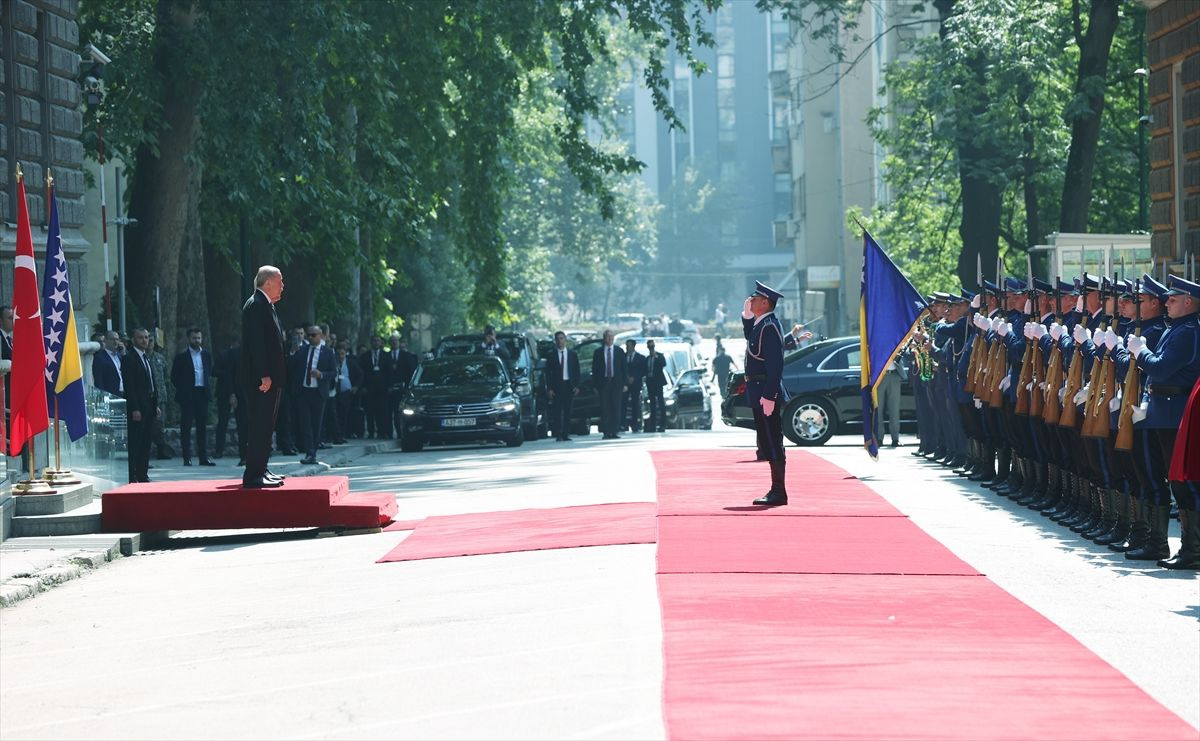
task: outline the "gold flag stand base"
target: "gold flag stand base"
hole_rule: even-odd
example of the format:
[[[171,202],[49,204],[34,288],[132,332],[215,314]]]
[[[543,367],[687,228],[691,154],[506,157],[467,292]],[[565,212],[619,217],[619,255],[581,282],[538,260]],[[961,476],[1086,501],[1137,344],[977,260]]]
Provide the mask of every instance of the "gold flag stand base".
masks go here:
[[[71,485],[83,483],[70,469],[63,469],[45,468],[43,471],[43,480],[50,484],[61,485]]]
[[[20,481],[13,485],[13,495],[36,494],[56,494],[58,491],[51,487],[47,481],[40,479],[28,479],[30,480]]]

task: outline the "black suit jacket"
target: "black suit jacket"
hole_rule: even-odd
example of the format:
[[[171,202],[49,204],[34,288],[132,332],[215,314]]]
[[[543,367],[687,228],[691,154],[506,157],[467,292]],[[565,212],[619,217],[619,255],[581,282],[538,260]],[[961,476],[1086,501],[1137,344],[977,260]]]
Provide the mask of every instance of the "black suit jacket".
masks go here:
[[[131,348],[122,359],[121,371],[124,382],[127,414],[131,417],[134,411],[141,412],[142,422],[152,419],[157,415],[158,399],[158,389],[153,388],[149,369],[136,349]]]
[[[391,365],[391,371],[390,384],[395,387],[407,387],[419,363],[417,356],[413,353],[405,350],[398,350],[396,358],[392,358],[392,351],[389,350],[389,361]]]
[[[321,372],[321,377],[317,379],[317,389],[322,399],[328,396],[337,374],[336,359],[332,350],[326,345],[321,345],[318,350],[315,360],[315,369]],[[309,355],[309,347],[302,347],[290,357],[288,373],[292,393],[298,393],[304,386],[307,374],[307,366]]]
[[[102,347],[93,357],[92,368],[94,386],[103,390],[115,396],[121,396],[121,380],[116,366],[106,350]]]
[[[255,390],[260,386],[262,377],[270,377],[273,386],[282,388],[286,380],[286,357],[284,352],[283,333],[272,304],[262,291],[256,289],[254,293],[245,303],[242,310],[241,372],[242,384],[248,390]]]
[[[213,371],[213,375],[216,379],[216,386],[218,395],[227,400],[228,396],[241,393],[239,378],[240,358],[240,345],[234,345],[220,352],[215,359]]]
[[[194,368],[190,354],[190,349],[184,349],[174,357],[170,378],[175,390],[175,402],[182,404],[185,398],[185,392],[191,390],[195,385]],[[203,386],[207,395],[211,382],[213,370],[213,357],[209,350],[201,348],[201,359],[203,374]]]
[[[602,343],[593,353],[592,366],[592,372],[593,386],[598,390],[606,384],[607,380],[606,376],[605,347]],[[624,385],[626,372],[625,363],[625,355],[623,349],[613,345],[613,381],[620,385]]]
[[[568,380],[564,382],[562,378],[562,367],[559,360],[559,352],[556,347],[549,353],[544,371],[544,378],[548,389],[560,389],[565,382],[567,387],[573,389],[578,386],[580,378],[580,366],[577,354],[571,349],[566,349]]]
[[[646,377],[646,384],[648,388],[661,388],[665,386],[667,382],[665,367],[665,357],[656,351],[653,358],[647,358]]]
[[[364,378],[364,385],[367,391],[374,393],[386,391],[391,383],[392,367],[390,352],[385,348],[379,348],[378,353],[378,371],[372,361],[374,350],[369,349],[358,357]]]
[[[362,387],[363,379],[363,374],[357,359],[355,357],[348,354],[345,359],[346,367],[346,371],[349,378],[351,388],[358,389]],[[341,371],[341,364],[338,363],[335,355],[335,362],[339,374]]]

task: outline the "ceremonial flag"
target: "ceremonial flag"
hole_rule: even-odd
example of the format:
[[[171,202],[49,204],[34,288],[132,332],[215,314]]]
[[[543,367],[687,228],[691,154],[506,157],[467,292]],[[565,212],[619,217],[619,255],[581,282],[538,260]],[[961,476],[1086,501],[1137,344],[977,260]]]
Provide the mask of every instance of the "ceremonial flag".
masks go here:
[[[18,175],[18,210],[13,299],[14,305],[13,351],[10,388],[11,397],[10,404],[9,455],[18,456],[28,440],[49,428],[44,379],[46,356],[42,337],[35,261],[23,179]]]
[[[878,455],[878,441],[875,436],[877,399],[876,390],[885,372],[916,327],[918,319],[927,307],[927,303],[864,228],[864,253],[860,305],[861,379],[864,433],[864,446],[874,460]]]
[[[45,375],[48,404],[57,418],[65,422],[70,440],[75,441],[87,434],[87,417],[82,369],[65,255],[62,248],[56,197],[52,185],[50,191],[50,219],[46,249],[46,258],[42,296],[42,307],[46,365]]]

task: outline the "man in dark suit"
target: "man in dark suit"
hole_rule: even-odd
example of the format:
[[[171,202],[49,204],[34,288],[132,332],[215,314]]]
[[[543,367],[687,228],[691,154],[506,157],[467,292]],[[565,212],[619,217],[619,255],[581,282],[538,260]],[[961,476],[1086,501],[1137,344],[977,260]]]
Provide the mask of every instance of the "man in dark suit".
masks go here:
[[[645,357],[636,352],[636,340],[628,339],[625,344],[626,370],[626,389],[622,404],[622,430],[628,429],[634,432],[640,432],[642,428],[642,398],[641,393],[647,368]]]
[[[337,346],[337,375],[335,381],[335,413],[338,418],[338,428],[342,437],[335,439],[335,443],[345,443],[345,437],[351,434],[351,412],[358,399],[358,394],[362,384],[362,372],[358,364],[357,359],[349,354],[349,345],[344,341]]]
[[[409,382],[418,364],[418,359],[416,355],[408,351],[407,344],[399,334],[393,334],[389,339],[389,361],[391,368],[389,388],[389,409],[394,429],[399,430],[399,409],[408,387]]]
[[[547,394],[552,410],[551,426],[557,441],[569,441],[571,413],[574,398],[578,393],[580,370],[578,358],[575,352],[566,347],[566,336],[564,332],[559,331],[554,334],[555,348],[547,358],[544,374],[547,390]]]
[[[196,438],[200,466],[215,466],[207,454],[207,426],[209,394],[213,365],[212,353],[203,347],[202,333],[199,328],[191,328],[187,330],[188,347],[175,355],[171,371],[171,380],[175,390],[175,398],[180,407],[180,439],[184,466],[191,466],[191,435],[193,423],[196,429]]]
[[[383,341],[379,334],[371,337],[371,348],[360,357],[359,362],[364,375],[365,405],[367,437],[391,438],[391,416],[389,404],[390,381],[392,373],[391,357],[387,351],[383,349]]]
[[[128,453],[128,471],[130,483],[149,482],[148,474],[153,422],[161,413],[158,396],[159,391],[154,383],[153,374],[146,355],[149,345],[149,332],[143,328],[134,329],[132,337],[133,349],[122,358],[121,375],[124,380],[127,418]]]
[[[655,344],[654,340],[647,340],[648,356],[646,360],[646,383],[649,405],[649,418],[646,425],[646,432],[665,432],[666,426],[666,416],[664,398],[664,388],[667,382],[665,357],[655,350]]]
[[[612,329],[606,329],[603,334],[603,344],[594,351],[592,361],[592,374],[593,384],[599,396],[600,408],[600,429],[603,439],[617,439],[621,413],[621,403],[626,373],[624,352],[613,344],[615,337]]]
[[[213,373],[216,379],[217,426],[215,444],[216,444],[215,457],[224,455],[225,438],[230,417],[234,416],[239,464],[244,466],[245,446],[245,401],[243,397],[239,378],[240,354],[240,343],[236,341],[216,356]]]
[[[288,375],[299,420],[300,444],[306,455],[300,462],[304,464],[317,464],[316,453],[320,443],[324,411],[337,371],[334,355],[331,349],[323,343],[323,333],[319,326],[311,325],[306,330],[307,345],[291,356]]]
[[[255,292],[245,303],[242,310],[242,333],[241,380],[247,404],[248,431],[243,488],[281,487],[283,480],[269,473],[267,466],[271,445],[271,434],[275,424],[281,392],[286,380],[285,360],[282,329],[273,306],[281,297],[285,285],[279,268],[267,265],[260,268],[255,277]]]
[[[124,395],[124,385],[120,370],[122,357],[119,351],[119,336],[117,332],[109,330],[104,336],[102,349],[93,356],[92,366],[93,380],[94,386],[114,396],[120,397]]]

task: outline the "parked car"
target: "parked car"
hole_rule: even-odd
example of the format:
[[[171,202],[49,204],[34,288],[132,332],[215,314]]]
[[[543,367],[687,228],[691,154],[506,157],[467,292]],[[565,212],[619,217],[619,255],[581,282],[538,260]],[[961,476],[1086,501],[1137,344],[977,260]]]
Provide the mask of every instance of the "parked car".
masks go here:
[[[671,396],[667,397],[664,392],[664,401],[669,399],[673,402],[665,405],[668,410],[668,426],[673,428],[692,429],[711,429],[713,421],[712,404],[713,390],[706,378],[706,371],[702,368],[693,368],[681,372],[671,385]]]
[[[627,312],[629,313],[619,313],[612,315],[609,319],[608,324],[614,331],[629,330],[636,329],[640,331],[645,315],[642,313]]]
[[[691,320],[681,319],[679,321],[683,328],[679,335],[687,342],[694,345],[700,343],[702,339],[701,335],[695,322]]]
[[[516,384],[516,391],[521,399],[522,427],[526,440],[533,440],[546,435],[546,403],[541,375],[545,363],[539,363],[536,341],[531,335],[521,332],[497,332],[496,339],[508,352],[512,364],[506,369]],[[478,354],[483,338],[483,334],[460,334],[441,337],[434,351],[434,357],[460,356]]]
[[[418,366],[401,407],[401,449],[406,452],[418,452],[428,443],[454,443],[488,441],[503,442],[510,447],[520,446],[523,442],[521,398],[516,389],[520,382],[511,376],[499,358],[487,355],[451,355],[422,361]]]
[[[791,398],[782,411],[782,425],[785,436],[797,445],[808,446],[824,445],[833,435],[862,432],[860,339],[855,336],[821,341],[787,354],[784,359],[783,384]],[[722,420],[729,425],[754,428],[753,415],[746,401],[744,372],[735,372],[730,375],[727,395],[721,406]],[[901,388],[901,427],[911,428],[915,425],[916,413],[915,398],[910,384],[904,383]]]

